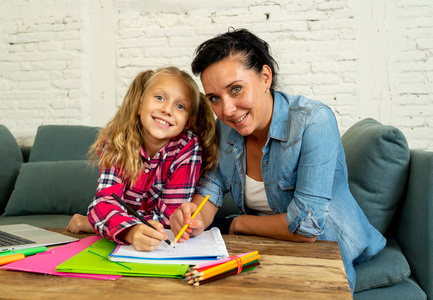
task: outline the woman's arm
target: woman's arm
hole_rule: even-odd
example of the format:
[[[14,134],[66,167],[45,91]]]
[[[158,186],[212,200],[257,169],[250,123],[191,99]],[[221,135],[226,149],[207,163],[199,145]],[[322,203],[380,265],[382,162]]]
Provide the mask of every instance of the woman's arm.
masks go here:
[[[234,219],[231,224],[229,231],[229,234],[235,234],[252,235],[268,237],[283,240],[287,240],[297,242],[314,242],[318,237],[306,237],[296,233],[294,235],[289,231],[286,219],[286,213],[281,214],[265,216],[242,215]]]
[[[334,181],[337,164],[338,149],[341,142],[336,121],[331,109],[325,106],[320,106],[311,111],[302,136],[300,155],[297,167],[297,172],[296,185],[293,200],[288,204],[287,209],[286,220],[290,232],[295,233],[308,237],[314,237],[319,236],[325,231],[325,222],[328,215],[329,205],[333,195]]]

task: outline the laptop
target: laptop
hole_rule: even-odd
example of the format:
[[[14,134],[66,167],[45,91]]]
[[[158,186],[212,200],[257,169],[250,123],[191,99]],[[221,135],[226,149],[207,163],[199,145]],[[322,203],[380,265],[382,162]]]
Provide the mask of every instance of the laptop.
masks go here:
[[[41,228],[26,224],[16,224],[12,225],[0,225],[0,252],[10,250],[14,250],[37,247],[42,246],[47,246],[67,243],[78,240],[78,239],[65,235],[58,233],[52,232]]]

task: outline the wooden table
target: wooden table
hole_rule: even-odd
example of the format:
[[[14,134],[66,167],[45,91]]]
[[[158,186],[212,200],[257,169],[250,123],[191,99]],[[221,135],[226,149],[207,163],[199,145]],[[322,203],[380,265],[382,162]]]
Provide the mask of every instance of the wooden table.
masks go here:
[[[108,281],[45,275],[31,273],[0,270],[0,299],[91,299],[95,300],[108,299],[138,300],[143,298],[154,299],[206,299],[313,299],[352,299],[349,289],[337,242],[316,241],[312,244],[303,244],[258,237],[246,236],[223,235],[229,254],[233,255],[258,250],[262,256],[260,260],[261,265],[252,271],[229,277],[198,287],[190,286],[180,279],[141,277],[123,277],[115,281]],[[81,238],[88,236],[84,234],[72,234],[63,229],[51,229],[51,230]]]

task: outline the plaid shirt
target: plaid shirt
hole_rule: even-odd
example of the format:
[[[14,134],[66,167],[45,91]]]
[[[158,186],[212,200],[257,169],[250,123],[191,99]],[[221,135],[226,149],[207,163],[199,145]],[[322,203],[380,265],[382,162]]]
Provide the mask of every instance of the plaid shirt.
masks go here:
[[[141,215],[145,220],[158,220],[165,228],[169,228],[169,216],[184,202],[190,201],[194,193],[201,166],[201,148],[198,137],[190,131],[184,131],[164,146],[153,158],[149,158],[142,147],[141,153],[144,164],[144,169],[136,183],[131,188],[122,181],[121,171],[115,167],[101,169],[96,195],[88,210],[88,217],[91,224],[99,234],[111,240],[121,243],[126,243],[116,238],[119,233],[125,229],[141,223],[138,219],[128,214],[126,210],[110,195],[114,193],[121,198]]]

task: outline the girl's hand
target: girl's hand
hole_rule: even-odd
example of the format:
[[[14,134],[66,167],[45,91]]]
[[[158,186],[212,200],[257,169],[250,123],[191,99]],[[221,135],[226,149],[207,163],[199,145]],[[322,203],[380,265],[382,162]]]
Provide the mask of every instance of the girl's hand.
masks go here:
[[[193,214],[197,208],[197,204],[190,202],[186,202],[181,204],[181,206],[177,209],[174,212],[170,217],[170,224],[172,232],[176,236],[181,230],[185,224],[190,224],[186,230],[178,241],[180,244],[182,241],[182,239],[186,241],[192,236],[196,236],[200,234],[204,231],[205,227],[202,217],[201,212],[200,212],[195,216],[194,220],[190,221]]]
[[[119,237],[126,242],[131,244],[137,251],[152,251],[156,249],[160,245],[161,241],[165,240],[168,238],[165,233],[163,225],[156,221],[153,220],[149,221],[156,229],[156,230],[144,224],[141,224],[130,227],[121,232]]]
[[[87,217],[83,215],[79,214],[74,214],[66,228],[69,231],[73,233],[79,233],[84,232],[91,233],[95,233],[94,229],[91,225]]]

